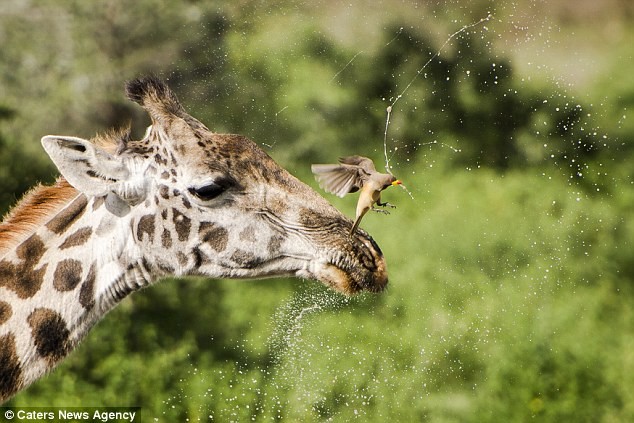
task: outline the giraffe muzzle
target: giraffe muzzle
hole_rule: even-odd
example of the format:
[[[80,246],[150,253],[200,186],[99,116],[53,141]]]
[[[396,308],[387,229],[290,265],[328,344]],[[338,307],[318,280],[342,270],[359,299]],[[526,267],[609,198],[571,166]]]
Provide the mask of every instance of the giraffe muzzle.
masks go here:
[[[341,243],[338,248],[332,248],[333,253],[326,263],[318,264],[311,269],[313,274],[309,277],[320,281],[334,289],[347,295],[351,295],[365,291],[380,293],[387,287],[388,279],[386,261],[380,249],[374,240],[364,230],[360,230],[352,237],[348,237],[348,233],[343,233],[347,240]]]
[[[358,230],[356,235],[357,241],[356,253],[357,259],[360,264],[353,267],[353,278],[359,291],[381,292],[387,287],[388,281],[387,267],[385,259],[381,250],[378,245],[371,236],[362,230]]]

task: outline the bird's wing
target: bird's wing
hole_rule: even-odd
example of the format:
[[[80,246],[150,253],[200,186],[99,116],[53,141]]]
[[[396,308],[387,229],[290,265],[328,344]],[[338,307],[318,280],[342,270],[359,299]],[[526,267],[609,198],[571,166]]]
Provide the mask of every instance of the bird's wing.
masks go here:
[[[342,164],[312,164],[311,169],[321,188],[328,192],[336,195],[342,197],[349,193],[358,191],[363,185],[364,181],[367,177],[366,173],[357,166]]]
[[[366,157],[361,156],[357,155],[353,155],[355,156],[351,156],[343,157],[339,158],[339,162],[343,164],[352,165],[358,166],[369,174],[376,172],[375,166],[372,160]]]

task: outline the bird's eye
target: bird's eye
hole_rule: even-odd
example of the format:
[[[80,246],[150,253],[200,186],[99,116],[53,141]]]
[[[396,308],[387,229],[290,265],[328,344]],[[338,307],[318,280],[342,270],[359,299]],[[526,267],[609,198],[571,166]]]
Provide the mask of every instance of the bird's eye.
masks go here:
[[[195,196],[199,199],[203,201],[208,201],[212,200],[220,195],[228,189],[231,185],[231,181],[227,179],[220,179],[215,181],[199,187],[194,187],[189,189],[189,192]]]

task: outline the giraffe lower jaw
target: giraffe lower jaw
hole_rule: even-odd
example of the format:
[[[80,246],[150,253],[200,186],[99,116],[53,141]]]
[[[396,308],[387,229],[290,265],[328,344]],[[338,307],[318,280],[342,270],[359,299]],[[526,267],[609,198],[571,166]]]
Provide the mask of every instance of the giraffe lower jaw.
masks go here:
[[[385,269],[384,262],[376,271],[371,272],[359,265],[353,266],[342,266],[331,263],[314,263],[307,269],[298,271],[297,276],[303,277],[319,281],[335,290],[347,295],[355,294],[362,291],[381,292],[386,288],[388,281],[387,273]]]

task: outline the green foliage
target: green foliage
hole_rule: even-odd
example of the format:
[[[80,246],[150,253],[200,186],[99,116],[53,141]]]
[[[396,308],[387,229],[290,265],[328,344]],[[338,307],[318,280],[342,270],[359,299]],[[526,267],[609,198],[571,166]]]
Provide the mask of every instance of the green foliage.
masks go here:
[[[42,161],[31,159],[21,146],[11,143],[0,131],[0,184],[3,188],[0,191],[0,216],[4,215],[11,205],[15,203],[17,199],[37,182],[42,181],[51,181],[53,173],[53,166]],[[0,105],[0,122],[11,120],[15,115],[15,111],[7,107]],[[30,163],[30,166],[25,166],[25,163]]]
[[[512,59],[500,51],[492,35],[476,28],[460,35],[433,61],[442,41],[416,24],[396,5],[369,38],[351,44],[330,29],[328,10],[291,1],[277,1],[274,10],[260,2],[110,1],[99,3],[42,1],[33,6],[12,2],[0,17],[2,106],[0,110],[0,210],[4,210],[36,180],[50,181],[54,172],[37,143],[42,134],[55,133],[84,136],[131,121],[138,134],[148,121],[139,108],[122,98],[122,81],[147,71],[167,77],[188,109],[214,130],[247,134],[300,178],[313,184],[308,165],[348,154],[371,155],[381,167],[387,105],[394,104],[387,140],[394,170],[415,196],[390,187],[383,198],[399,206],[390,216],[368,215],[362,223],[384,250],[389,267],[391,285],[386,293],[344,298],[313,282],[293,280],[239,281],[167,280],[126,299],[99,324],[75,353],[50,375],[13,399],[11,406],[139,405],[149,421],[351,421],[594,421],[630,421],[634,419],[634,315],[631,310],[634,282],[632,153],[630,113],[634,81],[617,52],[608,77],[598,80],[583,101],[552,83],[520,74]],[[354,198],[327,198],[349,216],[354,212]],[[450,7],[438,15],[448,20],[467,12]]]

